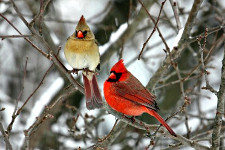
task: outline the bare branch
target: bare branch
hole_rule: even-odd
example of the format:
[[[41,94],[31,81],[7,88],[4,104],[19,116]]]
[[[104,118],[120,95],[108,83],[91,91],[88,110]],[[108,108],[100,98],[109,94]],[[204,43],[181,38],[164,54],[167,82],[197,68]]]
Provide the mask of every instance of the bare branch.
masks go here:
[[[32,37],[32,35],[0,35],[0,38],[2,38],[2,40],[9,38],[21,38],[28,37]]]
[[[207,34],[208,30],[207,27],[205,33],[204,37],[205,41],[204,42],[203,47],[202,47],[200,42],[202,38],[201,36],[198,38],[197,39],[198,44],[201,51],[201,63],[203,71],[205,77],[206,85],[206,89],[209,89],[212,93],[217,94],[217,91],[213,89],[209,83],[208,78],[208,71],[207,73],[206,68],[204,62],[204,58],[203,53],[205,49]]]
[[[176,0],[170,0],[170,3],[172,7],[174,14],[174,15],[177,25],[178,32],[181,28],[181,24],[178,13],[177,4]]]
[[[22,88],[19,94],[17,99],[16,100],[14,111],[12,115],[12,119],[10,123],[7,128],[7,131],[9,135],[10,135],[15,118],[16,120],[17,115],[16,114],[18,106],[18,102],[21,100],[23,92],[24,92],[24,84],[26,77],[27,65],[28,57],[27,57],[24,68],[24,74],[22,84]]]
[[[44,52],[32,42],[26,37],[23,38],[27,41],[27,42],[31,44],[31,46],[35,48],[37,51],[38,49],[38,53],[39,52],[48,59],[49,59],[49,55]],[[10,21],[0,13],[0,16],[8,22],[22,37],[23,35]]]
[[[152,36],[153,34],[156,30],[156,28],[159,33],[160,38],[161,37],[163,42],[165,45],[167,50],[169,50],[169,49],[168,45],[167,45],[165,40],[162,35],[157,25],[158,25],[159,19],[164,5],[166,1],[166,0],[163,1],[161,6],[159,14],[157,18],[157,21],[154,20],[154,19],[148,11],[147,9],[141,0],[138,0],[139,2],[145,10],[147,13],[149,17],[150,17],[154,24],[154,27],[151,33],[147,39],[144,43],[141,51],[138,57],[138,60],[140,60],[142,54],[144,50],[144,49],[146,46],[148,42]]]
[[[13,114],[12,119],[7,129],[7,131],[9,131],[10,132],[12,128],[14,122],[17,117],[21,112],[25,106],[31,98],[37,91],[41,86],[42,85],[45,78],[50,70],[53,66],[54,65],[51,65],[44,75],[40,83],[39,84],[36,88],[25,101],[21,107],[16,111],[16,114],[14,111],[14,116]]]
[[[173,55],[173,59],[177,59],[180,55],[184,48],[186,48],[186,45],[188,45],[185,40],[189,38],[190,34],[190,31],[192,27],[191,25],[193,24],[196,18],[197,14],[199,10],[199,8],[203,0],[195,0],[194,2],[186,24],[185,25],[185,26],[181,39],[178,43],[178,47],[174,47],[172,51],[171,52],[172,57]],[[148,89],[153,89],[157,83],[156,81],[160,81],[159,80],[165,73],[170,65],[170,58],[166,58],[164,61],[164,64],[157,70],[148,83],[147,86]]]
[[[77,91],[77,90],[72,87],[70,87],[66,89],[65,92],[64,92],[60,95],[58,97],[53,103],[48,106],[45,107],[43,114],[38,117],[36,117],[36,121],[31,125],[30,126],[28,129],[24,130],[25,140],[25,148],[28,150],[29,150],[30,146],[30,136],[35,133],[38,128],[44,123],[42,122],[48,121],[46,120],[51,119],[55,116],[51,115],[51,111],[56,105],[57,104],[60,102],[61,102],[66,99]]]
[[[101,57],[101,65],[104,66],[115,52],[118,52],[123,44],[124,44],[128,41],[133,37],[137,30],[138,25],[144,20],[147,15],[145,11],[146,10],[141,9],[137,16],[136,16],[132,22],[128,27],[117,41],[111,45]],[[148,10],[153,3],[153,1],[146,1],[145,6]]]

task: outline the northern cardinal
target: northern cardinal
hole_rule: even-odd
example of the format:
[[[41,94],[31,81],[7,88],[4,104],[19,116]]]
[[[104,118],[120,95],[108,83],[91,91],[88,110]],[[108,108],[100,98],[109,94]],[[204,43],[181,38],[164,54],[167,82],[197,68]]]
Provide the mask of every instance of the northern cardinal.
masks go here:
[[[116,63],[111,69],[110,74],[108,78],[104,83],[104,95],[106,100],[110,107],[111,107],[115,110],[126,115],[133,116],[138,116],[145,112],[154,117],[168,130],[171,135],[176,136],[174,132],[169,126],[157,112],[159,109],[155,100],[155,97],[142,85],[140,81],[129,72],[125,67],[122,59]]]
[[[82,15],[76,27],[75,31],[68,39],[65,45],[65,47],[64,51],[66,59],[68,62],[70,66],[72,66],[74,71],[82,70],[84,85],[86,101],[86,106],[89,110],[97,108],[101,108],[103,106],[102,99],[97,82],[97,80],[95,74],[96,68],[100,70],[100,58],[99,49],[94,35],[87,24],[86,23],[85,19]]]

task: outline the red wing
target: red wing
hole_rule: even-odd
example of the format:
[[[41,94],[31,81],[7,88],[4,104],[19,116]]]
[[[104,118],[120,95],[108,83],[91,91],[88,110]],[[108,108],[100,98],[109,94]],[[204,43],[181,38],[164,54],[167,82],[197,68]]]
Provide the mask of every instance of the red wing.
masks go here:
[[[155,97],[140,83],[140,81],[133,76],[131,75],[129,79],[126,81],[121,81],[117,83],[115,83],[116,90],[116,94],[128,100],[138,104],[143,105],[147,107],[156,111],[158,109],[159,109],[155,101]]]

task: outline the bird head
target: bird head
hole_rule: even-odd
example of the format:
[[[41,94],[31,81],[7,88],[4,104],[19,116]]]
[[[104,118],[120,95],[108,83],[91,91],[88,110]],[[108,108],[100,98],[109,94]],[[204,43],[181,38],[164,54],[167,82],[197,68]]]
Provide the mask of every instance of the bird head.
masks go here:
[[[108,77],[107,81],[112,82],[122,81],[126,79],[128,75],[128,71],[125,67],[124,62],[123,64],[123,59],[120,60],[111,68],[109,78]]]
[[[91,40],[95,39],[94,35],[87,24],[85,19],[83,15],[82,15],[76,27],[75,34],[74,33],[75,38],[80,39],[89,40]]]

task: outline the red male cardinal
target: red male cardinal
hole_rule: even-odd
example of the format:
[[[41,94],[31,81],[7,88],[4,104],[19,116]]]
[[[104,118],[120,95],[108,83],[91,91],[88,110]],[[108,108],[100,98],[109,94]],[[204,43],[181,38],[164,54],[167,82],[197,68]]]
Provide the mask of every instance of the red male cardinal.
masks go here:
[[[76,29],[74,33],[69,37],[66,43],[64,51],[66,59],[70,65],[71,66],[72,66],[74,70],[83,70],[83,76],[85,92],[86,100],[86,106],[90,111],[90,109],[99,108],[103,106],[103,104],[97,81],[95,74],[95,69],[99,67],[100,67],[100,58],[99,49],[94,35],[87,24],[86,23],[85,19],[82,15],[76,27]]]
[[[159,109],[156,103],[155,98],[141,83],[138,79],[133,76],[125,67],[122,59],[116,63],[111,69],[109,77],[105,82],[104,85],[104,95],[106,100],[109,105],[110,106],[115,110],[126,115],[133,116],[138,116],[145,112],[154,117],[168,130],[171,135],[176,136],[174,132],[158,113],[156,111]]]

